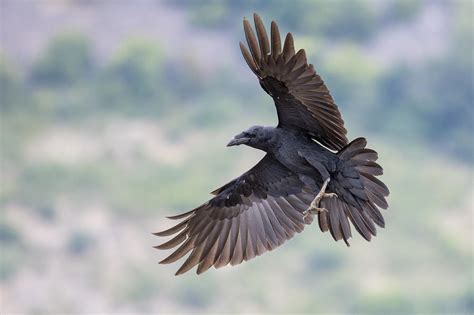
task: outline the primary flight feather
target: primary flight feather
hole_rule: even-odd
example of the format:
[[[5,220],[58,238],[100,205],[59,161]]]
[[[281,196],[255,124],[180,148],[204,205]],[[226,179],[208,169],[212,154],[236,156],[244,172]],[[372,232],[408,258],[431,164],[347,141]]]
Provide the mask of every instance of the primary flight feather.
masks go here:
[[[169,218],[180,222],[170,228],[154,235],[175,237],[155,248],[162,249],[174,249],[171,255],[159,263],[172,263],[189,254],[175,275],[181,274],[196,266],[198,275],[213,266],[217,268],[230,264],[235,265],[251,259],[277,247],[304,229],[305,225],[311,224],[316,214],[321,232],[329,231],[336,241],[343,240],[347,244],[352,234],[351,225],[368,241],[376,234],[376,226],[385,227],[384,219],[379,209],[386,209],[388,205],[386,201],[389,191],[385,184],[374,176],[382,175],[382,167],[375,162],[378,156],[376,151],[366,148],[366,139],[358,138],[348,143],[342,117],[328,89],[312,65],[308,64],[303,48],[295,53],[293,38],[289,32],[282,45],[277,23],[271,22],[270,40],[259,16],[254,13],[255,33],[246,18],[243,23],[248,48],[241,42],[240,47],[245,60],[258,79],[261,86],[274,99],[279,121],[276,127],[254,126],[234,137],[227,145],[232,146],[244,144],[268,153],[252,169],[213,192],[215,197],[193,210]]]

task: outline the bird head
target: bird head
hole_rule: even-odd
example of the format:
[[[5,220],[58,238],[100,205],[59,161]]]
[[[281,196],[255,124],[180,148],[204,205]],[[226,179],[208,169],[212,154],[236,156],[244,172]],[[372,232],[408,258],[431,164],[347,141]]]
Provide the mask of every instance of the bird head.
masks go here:
[[[272,128],[268,127],[254,126],[249,128],[249,129],[238,134],[227,144],[228,147],[235,146],[243,144],[259,149],[264,150],[268,145],[269,140],[272,138]]]

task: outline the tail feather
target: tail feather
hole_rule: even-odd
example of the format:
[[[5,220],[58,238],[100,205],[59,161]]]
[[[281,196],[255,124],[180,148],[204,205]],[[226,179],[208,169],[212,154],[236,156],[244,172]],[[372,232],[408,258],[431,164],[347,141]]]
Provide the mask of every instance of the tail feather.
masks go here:
[[[357,153],[355,151],[364,149],[367,144],[367,142],[365,138],[357,138],[348,144],[338,152],[338,154],[341,158],[345,160],[349,160],[349,159],[354,156],[352,155]]]
[[[389,194],[389,190],[387,186],[375,176],[383,175],[383,168],[375,162],[378,158],[377,152],[371,149],[366,148],[367,142],[364,138],[357,138],[342,149],[337,153],[342,162],[337,174],[331,179],[330,186],[338,196],[337,198],[327,198],[322,200],[322,206],[330,211],[327,213],[323,212],[319,214],[318,220],[320,229],[324,232],[329,230],[332,236],[336,241],[342,239],[348,244],[348,240],[351,236],[349,220],[356,230],[368,241],[377,234],[376,226],[385,227],[385,221],[379,209],[379,208],[386,209],[388,205],[386,198]]]
[[[364,202],[360,201],[360,208],[366,209],[369,215],[374,222],[380,227],[384,228],[385,226],[385,221],[379,209],[371,202]]]
[[[360,161],[360,163],[356,164],[354,168],[354,170],[372,175],[376,176],[383,175],[383,169],[380,165],[373,161]]]
[[[376,161],[378,158],[378,153],[375,151],[371,149],[365,148],[361,149],[353,150],[350,157],[359,160],[363,161],[364,160]]]
[[[326,209],[330,209],[329,212],[323,212],[319,213],[318,217],[318,221],[321,231],[325,232],[330,231],[331,235],[336,241],[343,240],[349,246],[348,240],[352,237],[351,229],[349,224],[348,217],[346,213],[347,205],[337,198],[332,198],[323,200],[323,205]]]
[[[360,172],[361,178],[363,182],[366,189],[382,197],[385,197],[389,195],[389,191],[387,186],[385,184],[375,177],[373,175],[362,172]]]
[[[323,232],[327,232],[329,229],[328,217],[326,212],[320,212],[318,215],[318,223],[321,231]],[[323,201],[324,203],[324,200]]]
[[[349,210],[347,213],[348,216],[354,226],[359,233],[361,235],[368,241],[372,240],[371,239],[372,234],[371,234],[369,229],[366,225],[362,218],[360,213],[360,209],[356,209],[355,207],[349,206]]]

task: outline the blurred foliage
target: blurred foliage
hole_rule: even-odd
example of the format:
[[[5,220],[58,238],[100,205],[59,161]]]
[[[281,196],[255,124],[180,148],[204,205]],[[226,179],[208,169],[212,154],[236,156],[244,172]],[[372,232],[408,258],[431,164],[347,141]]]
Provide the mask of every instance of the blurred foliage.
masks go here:
[[[339,39],[366,40],[372,38],[379,27],[386,23],[403,23],[414,19],[422,8],[422,0],[389,0],[376,6],[369,0],[336,0],[332,1],[322,0],[296,0],[289,3],[285,0],[245,0],[241,1],[231,0],[218,1],[200,0],[179,0],[169,2],[174,5],[189,8],[190,19],[195,25],[208,28],[225,27],[234,26],[232,18],[254,12],[265,12],[265,16],[280,22],[284,27],[292,30],[297,33],[308,34],[315,36],[324,36]]]
[[[1,249],[0,262],[0,280],[5,280],[10,278],[14,276],[17,270],[21,267],[23,258],[22,251],[23,244],[22,243],[22,237],[15,225],[11,222],[4,219],[0,217],[0,245]]]
[[[9,64],[8,64],[3,56],[0,56],[0,96],[1,94],[0,111],[3,112],[12,109],[14,101],[20,96],[19,90],[19,78],[16,76],[14,71]]]
[[[415,135],[449,152],[455,156],[472,162],[474,158],[474,142],[471,135],[473,118],[472,105],[474,98],[473,82],[474,64],[472,57],[473,24],[468,22],[467,13],[463,12],[456,22],[454,35],[451,39],[446,55],[416,66],[399,65],[382,74],[375,88],[378,93],[378,108],[377,112],[380,118],[377,131],[385,130],[411,136]],[[460,1],[459,10],[464,5]]]
[[[10,225],[5,222],[0,222],[0,242],[5,243],[18,243],[20,237],[19,236],[18,232]]]
[[[142,40],[128,41],[107,64],[101,67],[92,66],[95,62],[91,53],[88,40],[77,34],[63,34],[52,41],[45,53],[32,67],[31,77],[40,87],[28,89],[29,83],[16,74],[11,65],[3,57],[0,66],[0,79],[2,83],[2,111],[21,110],[26,108],[28,112],[48,113],[59,120],[70,119],[76,120],[86,116],[91,110],[126,115],[150,116],[166,116],[168,120],[179,119],[168,125],[201,127],[225,121],[225,117],[233,117],[246,108],[245,104],[256,102],[261,98],[251,86],[254,82],[230,82],[227,78],[233,76],[227,71],[221,71],[222,79],[217,72],[212,81],[206,79],[199,69],[193,66],[193,60],[178,56],[166,57],[159,45]],[[364,56],[358,45],[345,43],[333,53],[321,56],[320,70],[339,104],[358,125],[364,124],[374,132],[387,132],[395,137],[409,135],[433,143],[438,140],[437,144],[456,157],[472,161],[474,146],[470,134],[472,122],[471,104],[473,97],[472,80],[473,64],[469,47],[460,50],[456,43],[467,43],[472,35],[472,26],[463,19],[457,21],[456,34],[445,56],[415,65],[399,65],[383,70]],[[239,91],[251,90],[243,101]],[[372,123],[373,113],[380,118]]]
[[[164,71],[163,60],[164,56],[159,46],[152,43],[140,40],[133,40],[126,43],[112,60],[105,68],[97,90],[100,98],[100,104],[109,107],[128,107],[143,114],[153,112],[160,109],[162,103],[166,96],[165,94],[166,88],[163,84]]]
[[[321,63],[320,72],[325,74],[323,77],[326,83],[329,87],[337,102],[343,106],[343,110],[347,110],[352,111],[342,117],[351,117],[360,122],[364,122],[371,112],[382,106],[376,102],[377,92],[376,85],[380,76],[381,70],[368,58],[363,55],[362,51],[355,46],[346,44],[334,53],[324,58]]]
[[[93,54],[91,50],[91,44],[89,40],[81,34],[73,33],[65,33],[53,39],[44,55],[37,60],[34,65],[31,74],[33,82],[40,85],[66,85],[89,76],[93,66]]]
[[[385,14],[385,21],[393,23],[405,23],[414,20],[423,8],[423,0],[393,0],[386,3],[387,7],[383,14]]]
[[[72,255],[79,256],[85,253],[94,244],[94,240],[90,237],[90,235],[84,232],[80,231],[76,231],[72,232],[68,240],[67,247],[67,251]]]

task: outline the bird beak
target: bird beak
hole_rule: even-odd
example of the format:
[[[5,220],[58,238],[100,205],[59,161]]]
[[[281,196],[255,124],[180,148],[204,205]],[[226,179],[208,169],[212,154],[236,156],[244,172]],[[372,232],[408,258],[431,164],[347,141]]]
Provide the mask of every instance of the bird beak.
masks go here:
[[[251,138],[245,137],[244,133],[243,133],[236,135],[227,145],[227,147],[234,146],[247,143],[251,140],[249,139]]]

